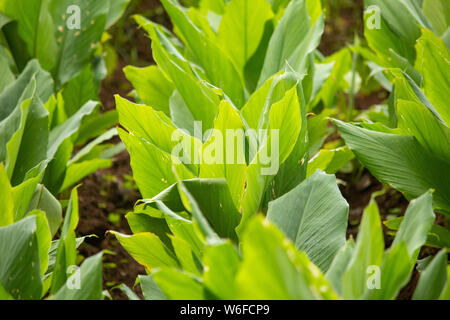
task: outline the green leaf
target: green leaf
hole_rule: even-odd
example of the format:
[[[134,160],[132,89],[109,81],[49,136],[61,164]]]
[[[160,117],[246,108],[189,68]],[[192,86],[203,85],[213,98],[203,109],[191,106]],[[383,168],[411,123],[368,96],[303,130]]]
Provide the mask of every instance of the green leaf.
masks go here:
[[[133,85],[136,90],[139,97],[143,102],[145,104],[154,108],[155,110],[162,111],[168,116],[170,116],[169,100],[174,90],[174,86],[164,75],[159,68],[153,65],[146,68],[139,68],[131,66],[124,67],[124,72],[126,77]]]
[[[233,59],[237,68],[242,72],[245,65],[255,52],[262,38],[266,21],[273,17],[271,7],[266,0],[231,0],[225,7],[225,11],[222,17],[218,33],[218,39],[224,49]]]
[[[435,189],[433,196],[433,204],[439,210],[450,215],[450,186],[446,181],[450,181],[450,165],[426,151],[414,137],[403,135],[390,134],[372,131],[360,128],[356,126],[335,120],[340,133],[357,158],[380,181],[387,184],[400,191],[409,199],[413,199],[418,197],[431,189]]]
[[[50,6],[50,9],[56,29],[56,37],[58,46],[58,50],[56,54],[56,62],[52,72],[59,86],[63,85],[80,72],[89,61],[90,55],[96,44],[100,40],[106,25],[109,6],[102,2],[94,0],[67,0],[63,1],[53,1]],[[74,29],[69,29],[66,22],[67,12],[67,8],[72,5],[77,5],[83,15],[80,21],[80,30]]]
[[[293,299],[297,300],[326,299],[337,299],[336,295],[321,272],[307,257],[305,253],[299,253],[291,242],[285,238],[281,232],[273,225],[260,217],[251,220],[244,233],[241,246],[242,248],[243,260],[237,275],[236,281],[237,299],[255,299],[259,300],[272,299]]]
[[[399,119],[398,126],[408,132],[408,134],[415,136],[422,146],[431,154],[450,164],[450,129],[441,122],[433,115],[431,111],[422,105],[412,101],[398,100],[397,103],[397,111]]]
[[[158,218],[152,217],[147,214],[138,212],[135,208],[135,212],[131,212],[126,215],[127,221],[129,225],[131,230],[134,234],[139,233],[146,232],[150,232],[157,235],[161,240],[168,248],[172,250],[172,244],[170,239],[167,235],[172,233],[169,228],[165,219]]]
[[[405,217],[395,238],[392,247],[402,242],[406,244],[412,265],[414,264],[418,256],[420,248],[424,245],[429,231],[431,230],[435,217],[432,207],[432,196],[429,191],[420,197],[411,201],[405,214]]]
[[[345,243],[348,215],[348,205],[338,189],[335,176],[327,175],[322,172],[318,171],[316,173],[289,192],[281,197],[269,203],[269,208],[267,214],[267,218],[280,228],[285,234],[295,245],[300,251],[305,251],[311,261],[320,268],[323,272],[327,271],[334,257],[339,250]]]
[[[136,183],[141,193],[144,198],[150,198],[156,195],[177,181],[172,171],[172,165],[179,168],[180,178],[185,179],[194,178],[194,174],[183,164],[177,164],[172,162],[171,155],[143,139],[130,134],[119,128],[119,134],[122,140],[125,144],[130,154],[131,160],[131,165]]]
[[[73,188],[64,219],[64,223],[61,229],[61,234],[58,245],[50,292],[51,294],[55,294],[63,287],[68,279],[68,273],[67,275],[68,268],[76,265],[76,249],[77,245],[76,243],[75,228],[77,227],[79,219],[78,204],[78,197],[77,188]],[[63,289],[63,292],[67,290]]]
[[[178,262],[173,254],[162,242],[156,235],[148,232],[139,233],[129,236],[116,232],[112,231],[110,232],[116,236],[120,243],[130,254],[135,260],[149,270],[154,268],[165,267],[178,266]]]
[[[405,242],[402,241],[395,245],[393,244],[390,250],[385,253],[380,270],[376,270],[375,272],[379,272],[381,279],[379,288],[368,289],[363,298],[373,300],[394,300],[402,288],[408,283],[414,263],[412,265]]]
[[[49,99],[53,92],[53,81],[49,73],[42,70],[39,64],[36,60],[33,60],[28,63],[26,67],[16,80],[7,87],[0,95],[0,104],[2,107],[0,110],[0,121],[2,121],[11,114],[18,104],[20,104],[27,99],[31,98],[34,91],[34,89],[31,90],[31,84],[33,77],[36,81],[36,94],[42,102],[46,102]]]
[[[0,3],[0,11],[4,13],[17,21],[18,25],[17,29],[18,33],[25,43],[26,47],[27,55],[32,58],[37,58],[45,69],[50,70],[55,63],[56,58],[54,54],[49,54],[55,52],[57,48],[56,41],[54,34],[54,24],[49,9],[50,0],[39,0],[31,2],[24,0],[5,0]],[[15,55],[13,50],[13,57]]]
[[[158,286],[152,277],[153,276],[145,276],[140,275],[138,276],[141,286],[143,295],[146,300],[166,300],[167,298]]]
[[[162,3],[174,24],[185,38],[186,42],[201,65],[212,84],[224,90],[224,91],[238,108],[242,107],[245,101],[245,97],[243,79],[232,62],[215,43],[206,37],[190,20],[182,8],[171,0],[163,0]]]
[[[248,219],[258,212],[262,202],[264,193],[268,187],[274,176],[278,173],[279,167],[289,156],[296,145],[302,125],[300,114],[300,107],[298,99],[296,85],[285,92],[284,98],[273,104],[268,112],[268,131],[266,141],[262,141],[262,145],[256,155],[247,168],[247,183],[245,195],[242,201],[243,217],[238,232],[242,232]]]
[[[170,300],[179,300],[183,299],[196,300],[201,300],[205,299],[205,295],[203,286],[199,279],[192,275],[175,269],[163,269],[159,270],[152,274],[153,279],[161,289],[164,295]]]
[[[204,284],[217,298],[226,300],[235,298],[235,292],[234,281],[239,268],[240,258],[238,253],[234,246],[229,242],[224,242],[224,243],[213,246],[206,247],[203,261],[204,267],[203,280]]]
[[[80,126],[81,122],[85,116],[90,115],[95,109],[98,105],[98,103],[93,101],[89,101],[85,104],[74,114],[66,121],[51,131],[48,143],[48,157],[51,158],[55,155],[60,145],[67,139],[71,138],[77,131]]]
[[[441,250],[433,259],[423,272],[421,274],[420,278],[413,296],[413,300],[434,300],[438,299],[444,287],[447,280],[447,257],[446,250]]]
[[[442,40],[436,36],[429,30],[423,29],[422,34],[418,41],[416,46],[417,52],[416,68],[423,74],[423,85],[425,94],[444,120],[448,128],[450,125],[450,110],[448,106],[448,102],[443,93],[450,91],[450,81],[447,76],[450,72],[450,55],[449,51]]]
[[[109,10],[107,18],[106,29],[110,28],[113,24],[117,22],[118,21],[125,11],[127,7],[130,2],[130,0],[109,0]]]
[[[61,206],[59,202],[47,189],[44,185],[38,185],[30,202],[28,205],[27,211],[37,210],[42,210],[46,215],[50,229],[52,237],[56,234],[62,221],[62,210]]]
[[[334,289],[340,294],[342,294],[342,277],[345,272],[354,253],[355,243],[352,237],[344,244],[336,254],[334,259],[332,263],[328,269],[325,275],[327,280],[331,283]]]
[[[438,35],[443,35],[447,30],[450,24],[450,8],[449,3],[445,0],[423,0],[423,13],[426,17],[429,22]]]
[[[324,28],[324,21],[323,16],[316,21],[313,26],[309,25],[311,20],[308,13],[305,0],[292,0],[289,4],[285,11],[283,16],[275,30],[269,43],[264,64],[259,81],[258,87],[262,85],[266,80],[274,74],[283,69],[286,63],[299,73],[304,73],[308,59],[307,58],[310,53],[314,51],[319,44]]]
[[[61,192],[72,186],[83,179],[85,177],[97,171],[97,170],[111,167],[112,163],[112,159],[95,159],[89,160],[73,163],[68,166],[66,171],[64,180],[59,190]]]
[[[309,161],[307,171],[307,175],[308,177],[313,174],[317,170],[321,170],[329,174],[334,174],[347,164],[347,163],[355,157],[352,152],[348,147],[345,147],[332,150],[322,149]]]
[[[78,271],[75,272],[72,276],[68,278],[66,282],[56,294],[50,299],[57,300],[102,300],[102,252],[88,258],[83,262]],[[76,287],[77,281],[79,281],[79,288]],[[73,287],[70,285],[76,285]]]
[[[0,282],[5,290],[15,299],[40,299],[42,290],[42,283],[40,271],[39,250],[39,246],[38,239],[36,235],[37,229],[36,216],[31,216],[9,226],[0,228],[0,255],[2,258],[0,261]]]
[[[231,196],[236,208],[240,208],[240,201],[244,192],[245,186],[245,173],[246,169],[245,156],[245,138],[244,125],[238,111],[227,101],[223,100],[220,105],[218,115],[214,122],[214,129],[211,135],[203,146],[202,154],[203,158],[200,167],[199,178],[225,178],[229,187]]]
[[[6,169],[11,180],[11,184],[15,186],[21,183],[25,177],[28,171],[37,165],[42,161],[46,159],[47,150],[48,130],[48,113],[44,106],[38,97],[35,92],[32,98],[21,103],[23,104],[16,106],[21,114],[20,119],[20,124],[6,145]]]
[[[241,216],[234,204],[228,185],[224,179],[192,179],[183,181],[183,189],[176,192],[174,187],[171,187],[152,199],[144,200],[143,201],[150,204],[159,201],[164,202],[172,211],[194,210],[185,201],[183,193],[188,192],[192,200],[200,211],[202,216],[207,219],[213,229],[219,236],[237,240],[235,229],[240,220]],[[194,218],[198,218],[191,212]]]
[[[364,212],[353,255],[346,270],[342,278],[342,294],[345,299],[359,299],[363,297],[364,293],[368,290],[366,277],[370,266],[380,267],[382,263],[384,250],[384,243],[379,214],[377,204],[373,198]]]
[[[10,225],[14,223],[14,206],[13,193],[13,189],[10,183],[3,163],[0,163],[0,227],[6,226]]]
[[[69,117],[76,113],[78,110],[90,100],[98,100],[98,89],[95,84],[94,75],[91,69],[91,65],[86,65],[83,69],[77,76],[73,78],[67,83],[62,91],[62,94],[64,102],[64,106],[66,114]]]

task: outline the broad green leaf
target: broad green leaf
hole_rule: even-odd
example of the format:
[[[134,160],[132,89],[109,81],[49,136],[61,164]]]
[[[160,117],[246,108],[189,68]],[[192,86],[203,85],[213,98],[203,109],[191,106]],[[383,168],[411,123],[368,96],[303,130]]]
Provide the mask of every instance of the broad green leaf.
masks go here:
[[[244,125],[237,110],[227,101],[222,101],[219,107],[218,115],[214,122],[214,129],[210,137],[203,146],[203,158],[200,167],[200,178],[225,178],[229,187],[231,196],[236,207],[240,208],[240,201],[244,192],[245,186],[245,173],[246,169],[245,156],[245,138]]]
[[[41,210],[45,212],[48,223],[52,237],[56,234],[62,221],[62,210],[61,206],[59,202],[47,189],[44,185],[38,185],[30,202],[28,205],[27,211],[37,210],[35,209]]]
[[[104,133],[98,136],[93,140],[87,144],[72,157],[68,163],[68,165],[81,161],[86,160],[90,160],[100,156],[96,151],[96,147],[98,147],[102,143],[109,140],[118,135],[116,128],[112,128]],[[98,148],[101,150],[104,148]]]
[[[297,249],[306,252],[310,260],[324,272],[326,272],[332,262],[334,257],[339,250],[345,243],[348,215],[348,205],[338,189],[335,176],[327,175],[322,172],[318,171],[316,173],[289,192],[283,196],[269,203],[269,208],[267,214],[267,218],[280,228],[289,239],[293,242]]]
[[[89,118],[85,118],[81,124],[78,130],[77,138],[75,143],[77,146],[86,144],[85,143],[89,140],[97,137],[102,134],[110,128],[114,126],[118,123],[118,114],[116,109],[97,114],[96,116],[90,116]]]
[[[403,46],[408,47],[413,47],[415,42],[420,35],[420,30],[417,22],[411,15],[401,1],[372,0],[364,0],[364,2],[366,9],[371,6],[377,6],[382,17],[387,23],[386,27],[392,31],[398,40],[404,43]],[[372,31],[379,32],[380,30],[376,29],[372,29]],[[382,26],[381,31],[386,30]]]
[[[149,270],[161,267],[174,267],[179,266],[175,256],[171,252],[155,234],[147,232],[134,234],[130,236],[122,234],[118,232],[111,231],[116,237],[120,243],[135,260]]]
[[[181,266],[181,269],[185,271],[193,274],[198,276],[202,275],[200,273],[201,268],[199,267],[200,263],[198,263],[198,258],[194,256],[193,252],[188,242],[181,238],[170,236],[174,250],[176,256]]]
[[[309,161],[307,171],[307,177],[311,176],[316,170],[320,170],[325,172],[329,174],[334,174],[347,164],[348,162],[354,158],[354,156],[350,149],[346,147],[345,147],[332,150],[322,149]]]
[[[97,171],[97,170],[111,167],[112,163],[112,159],[102,159],[99,158],[95,159],[89,160],[73,163],[68,166],[66,171],[64,180],[59,190],[61,192],[72,186],[83,179],[85,177]]]
[[[235,66],[231,61],[215,43],[209,39],[197,28],[191,22],[182,8],[171,0],[163,0],[162,3],[174,24],[179,30],[185,39],[188,45],[204,70],[212,84],[224,90],[224,91],[238,108],[242,107],[245,101],[245,97],[243,80]]]
[[[81,122],[85,116],[90,115],[95,109],[98,105],[98,103],[93,101],[89,101],[85,104],[78,110],[68,120],[52,130],[50,133],[48,144],[48,157],[51,158],[55,155],[60,145],[67,139],[71,138],[77,131],[80,126]]]
[[[218,39],[225,51],[227,51],[235,63],[237,68],[242,72],[246,63],[250,59],[257,49],[263,35],[264,30],[264,26],[267,20],[271,19],[273,15],[270,5],[266,0],[232,0],[225,6],[225,10],[219,28],[218,35]]]
[[[422,146],[427,149],[429,153],[449,163],[450,163],[450,129],[437,119],[434,116],[427,108],[415,102],[411,101],[397,100],[397,111],[399,120],[398,125],[399,127],[404,129],[411,135],[415,136]]]
[[[78,205],[78,195],[77,188],[75,188],[71,191],[71,195],[64,219],[64,223],[61,229],[61,234],[59,239],[51,285],[50,291],[51,295],[57,293],[60,289],[66,291],[63,288],[69,276],[67,273],[68,269],[76,265],[77,244],[76,241],[75,228],[77,227],[79,219]]]
[[[420,278],[413,296],[413,300],[435,300],[439,298],[447,280],[447,257],[446,250],[441,250],[433,259],[431,262],[421,274]]]
[[[237,299],[256,299],[260,300],[271,299],[291,299],[295,300],[328,299],[337,299],[337,296],[326,280],[319,268],[309,261],[305,253],[299,253],[291,242],[273,225],[260,217],[251,220],[244,233],[241,246],[243,257],[236,279]]]
[[[329,77],[327,77],[323,85],[319,89],[313,105],[317,103],[320,100],[322,100],[326,108],[332,108],[336,102],[337,94],[339,90],[347,89],[348,84],[345,80],[345,75],[351,71],[352,59],[351,52],[346,48],[341,50],[326,58],[323,63],[328,64],[333,64],[331,72]],[[315,68],[318,68],[317,64]]]
[[[57,48],[57,44],[54,34],[54,25],[53,20],[50,14],[49,7],[51,0],[37,0],[31,2],[27,0],[5,0],[0,3],[0,12],[4,13],[17,21],[18,25],[17,30],[20,36],[26,44],[27,55],[31,58],[37,58],[45,69],[50,70],[54,65],[56,61],[55,54],[50,54],[55,52]]]
[[[444,227],[436,224],[433,224],[430,231],[428,233],[425,245],[432,247],[439,248],[443,248],[450,247],[450,231]],[[405,217],[400,217],[391,219],[384,222],[387,228],[394,230],[398,230],[404,218]]]
[[[37,166],[27,173],[26,180],[17,186],[13,188],[14,212],[14,220],[17,221],[23,218],[27,211],[29,203],[35,193],[38,184],[42,179],[45,170],[49,160],[44,160]]]
[[[154,58],[158,65],[172,81],[180,95],[190,114],[195,120],[203,122],[203,126],[205,130],[212,127],[212,123],[217,112],[219,100],[217,95],[205,81],[197,78],[196,74],[192,71],[190,63],[184,58],[170,42],[166,35],[157,26],[141,17],[137,18],[138,23],[146,29],[152,39],[152,48]]]
[[[450,91],[450,81],[447,76],[450,72],[450,55],[449,50],[445,45],[443,41],[436,36],[429,30],[423,29],[422,34],[418,41],[416,46],[417,52],[416,68],[423,74],[423,85],[425,94],[444,120],[448,127],[450,126],[450,109],[444,93]]]
[[[423,13],[426,17],[429,22],[438,35],[443,35],[447,30],[450,24],[450,7],[448,1],[444,0],[423,0]]]
[[[139,278],[139,282],[141,286],[143,295],[146,300],[166,300],[167,298],[158,286],[152,277],[153,276],[147,276],[139,275],[138,278]]]
[[[227,182],[223,179],[190,179],[182,182],[182,190],[180,190],[180,182],[178,185],[178,193],[173,186],[153,199],[143,200],[147,203],[152,203],[156,201],[160,201],[166,204],[172,211],[181,211],[185,210],[190,211],[195,209],[189,207],[190,203],[186,203],[186,199],[183,199],[185,193],[188,193],[190,200],[194,201],[197,208],[219,236],[229,238],[236,240],[235,229],[240,220],[241,216],[238,210],[235,206]],[[192,211],[194,218],[198,219]]]
[[[134,234],[139,233],[146,232],[150,232],[158,236],[161,240],[169,249],[173,249],[171,241],[168,236],[171,232],[165,219],[153,217],[145,213],[141,213],[135,208],[135,212],[131,212],[126,215],[127,221],[129,225],[131,230]]]
[[[13,190],[8,178],[5,168],[3,163],[0,163],[0,227],[6,226],[10,225],[14,223],[14,207]]]
[[[39,255],[41,276],[44,276],[49,264],[49,251],[51,247],[51,242],[52,236],[49,222],[44,211],[37,210],[33,210],[27,215],[36,217],[36,239],[37,237]]]
[[[170,112],[169,101],[174,89],[173,85],[156,66],[151,66],[144,68],[139,68],[130,66],[124,67],[124,72],[127,78],[133,85],[136,90],[139,97],[143,102],[145,104],[150,106],[159,111],[163,111],[168,116],[170,116]]]
[[[11,225],[0,228],[0,255],[3,259],[0,259],[0,282],[5,290],[15,299],[22,299],[26,300],[33,299],[38,299],[41,297],[42,285],[39,256],[39,246],[38,239],[36,235],[37,229],[36,216],[31,216]]]
[[[235,292],[234,281],[239,268],[240,258],[238,253],[234,246],[229,242],[225,242],[214,246],[206,246],[203,262],[204,267],[203,278],[204,285],[219,299],[235,299]]]
[[[335,120],[340,133],[357,158],[379,180],[402,192],[409,199],[413,199],[418,197],[431,189],[435,189],[433,196],[433,204],[440,211],[450,214],[450,185],[446,182],[450,180],[450,165],[426,151],[414,137],[404,135],[390,134],[372,131],[361,128]]]
[[[95,47],[96,43],[100,40],[106,25],[109,8],[109,2],[106,6],[104,1],[90,0],[65,0],[63,1],[52,1],[50,5],[50,10],[56,29],[56,40],[58,45],[58,49],[56,55],[56,62],[52,72],[59,87],[63,85],[80,72],[88,62],[92,51]],[[77,5],[83,15],[80,21],[80,30],[73,28],[69,28],[66,19],[68,6]],[[74,11],[73,15],[78,14]]]
[[[432,227],[435,217],[432,207],[432,196],[429,191],[420,197],[411,201],[405,214],[405,217],[391,247],[394,247],[402,242],[406,244],[411,263],[414,264],[418,256],[420,248],[424,245],[427,238],[428,233]]]
[[[61,288],[51,299],[56,300],[102,300],[102,252],[97,254],[86,259],[79,268],[72,276],[68,278],[66,283]],[[79,289],[77,286],[78,283]]]
[[[373,198],[364,212],[353,255],[345,272],[342,278],[342,294],[345,299],[360,299],[368,289],[367,284],[367,277],[369,268],[374,266],[379,268],[382,263],[384,251],[384,243],[383,236],[378,208]]]
[[[445,286],[439,298],[439,300],[450,300],[450,266],[447,266],[447,281]]]
[[[342,277],[345,272],[354,253],[355,243],[352,236],[345,244],[344,246],[340,248],[327,271],[325,275],[326,279],[330,282],[335,290],[340,294],[342,294]]]
[[[64,102],[64,106],[67,116],[69,117],[73,115],[83,106],[89,101],[98,99],[98,89],[95,83],[94,75],[91,69],[91,65],[86,65],[83,69],[77,76],[73,78],[65,85],[63,90],[62,95]]]
[[[248,219],[258,212],[265,191],[274,176],[278,173],[279,167],[289,156],[296,144],[302,125],[301,126],[300,108],[298,98],[296,85],[285,93],[284,97],[270,108],[268,131],[266,141],[264,141],[257,154],[247,168],[247,183],[245,195],[242,201],[243,217],[238,232],[242,232],[245,225]]]
[[[258,86],[260,86],[269,78],[274,74],[283,69],[286,63],[299,73],[304,73],[307,61],[307,56],[316,49],[319,44],[321,36],[323,32],[324,24],[323,16],[316,21],[312,27],[310,24],[311,19],[308,13],[305,0],[292,0],[289,4],[285,11],[283,16],[275,30],[270,41],[267,51],[264,64],[259,81]]]
[[[372,288],[368,288],[363,298],[373,300],[394,300],[400,291],[408,282],[411,274],[412,268],[410,257],[405,242],[402,241],[397,244],[392,246],[385,254],[380,269],[375,269],[375,274],[367,272],[367,276],[374,276],[376,280],[377,272],[379,272],[380,279],[379,288],[376,287]]]
[[[15,81],[15,77],[10,68],[8,58],[2,54],[2,50],[0,47],[0,69],[4,72],[1,79],[0,80],[0,93]]]
[[[412,35],[410,40],[397,34],[390,28],[383,16],[385,11],[381,11],[382,16],[380,19],[381,21],[379,30],[376,26],[366,27],[364,35],[370,48],[376,52],[377,56],[380,61],[376,61],[380,66],[384,67],[399,68],[403,70],[414,79],[415,82],[419,84],[421,80],[421,76],[414,68],[414,64],[416,53],[414,49],[414,45],[416,40],[420,34]],[[376,19],[377,11],[371,11],[370,13],[366,12],[364,16],[365,25],[368,26],[372,23],[370,19]],[[378,2],[383,0],[368,0]],[[398,6],[398,4],[394,4],[394,6]]]
[[[199,235],[197,231],[194,226],[194,223],[189,220],[184,219],[178,216],[176,217],[170,216],[166,216],[165,218],[170,229],[175,236],[183,239],[188,242],[192,250],[198,257],[202,257],[204,250],[205,244],[203,240]]]
[[[126,145],[131,157],[131,165],[136,183],[141,193],[144,198],[150,198],[154,196],[176,182],[176,179],[172,171],[172,165],[180,169],[181,179],[187,179],[194,178],[194,174],[183,164],[177,164],[172,162],[171,155],[143,139],[130,134],[119,128],[119,134],[122,140]]]
[[[152,274],[153,279],[166,297],[170,300],[178,300],[182,299],[187,300],[202,300],[206,298],[205,295],[203,285],[198,278],[191,274],[180,271],[176,269],[170,268],[172,269],[165,269],[159,270]]]
[[[175,127],[170,119],[162,112],[148,106],[135,104],[116,95],[116,105],[119,115],[119,121],[121,125],[135,136],[142,138],[154,145],[166,153],[174,155],[176,152],[176,147],[182,146],[183,155],[179,155],[182,161],[193,173],[197,174],[198,169],[195,163],[195,158],[192,149],[200,148],[201,142],[196,140]],[[184,146],[185,142],[188,146]]]
[[[130,0],[109,0],[109,10],[107,18],[106,28],[110,28],[113,24],[117,22],[123,14],[127,7],[130,2]]]
[[[35,92],[32,98],[25,101],[17,107],[21,114],[20,121],[20,125],[6,145],[6,169],[11,180],[11,184],[15,186],[21,183],[25,177],[26,173],[31,169],[47,158],[47,142],[49,134],[48,129],[48,113],[44,106],[38,97]]]

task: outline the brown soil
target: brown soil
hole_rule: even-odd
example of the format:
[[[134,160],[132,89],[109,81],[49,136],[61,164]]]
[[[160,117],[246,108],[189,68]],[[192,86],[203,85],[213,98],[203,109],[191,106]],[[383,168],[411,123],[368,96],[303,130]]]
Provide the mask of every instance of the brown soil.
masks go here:
[[[84,179],[79,189],[80,213],[80,219],[77,231],[79,235],[96,235],[97,237],[88,238],[80,248],[80,254],[86,258],[102,250],[108,250],[104,257],[103,279],[104,289],[108,290],[117,285],[123,283],[133,289],[137,274],[145,274],[144,268],[134,261],[118,242],[113,235],[107,233],[108,229],[127,234],[132,234],[126,221],[125,214],[131,210],[135,202],[140,198],[140,194],[126,177],[131,174],[128,155],[125,151],[116,157],[111,168],[99,171]],[[119,290],[109,290],[114,299],[126,299],[125,295]],[[140,294],[139,288],[135,288],[135,292]]]

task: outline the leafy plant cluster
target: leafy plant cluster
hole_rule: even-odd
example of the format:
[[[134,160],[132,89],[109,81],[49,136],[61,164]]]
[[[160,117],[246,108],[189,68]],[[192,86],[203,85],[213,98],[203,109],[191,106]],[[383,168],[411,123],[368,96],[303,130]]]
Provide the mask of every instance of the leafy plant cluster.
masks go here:
[[[127,216],[133,235],[114,233],[122,245],[148,272],[138,279],[146,299],[395,299],[416,268],[421,274],[413,299],[449,299],[447,255],[449,230],[434,223],[436,211],[448,219],[450,168],[448,105],[445,96],[449,92],[448,9],[444,1],[390,1],[366,1],[366,7],[379,6],[381,29],[365,29],[366,45],[357,43],[326,58],[317,50],[324,27],[324,16],[320,1],[296,0],[289,1],[243,0],[200,1],[198,6],[186,8],[172,0],[162,0],[174,26],[173,32],[140,16],[134,17],[138,24],[149,33],[155,65],[146,68],[126,67],[125,74],[134,87],[137,103],[116,97],[120,125],[119,134],[130,154],[133,173],[143,198]],[[357,239],[346,240],[349,206],[339,191],[334,173],[350,165],[354,157],[383,183],[403,193],[411,201],[405,216],[385,222],[395,234],[393,242],[386,251],[379,211],[374,197],[364,212]],[[209,148],[215,139],[208,129],[215,129],[223,133],[228,129],[279,129],[279,167],[274,175],[263,175],[258,155],[270,147],[272,136],[257,137],[258,148],[254,153],[237,148],[231,151],[246,158],[245,164],[196,163],[191,160]],[[337,92],[347,92],[351,97],[362,83],[375,81],[390,93],[388,103],[362,113],[349,109],[350,122],[341,121],[348,116],[338,108]],[[173,161],[174,130],[187,141],[177,161]],[[328,125],[330,115],[343,139],[321,146],[330,133]],[[443,248],[435,257],[418,261],[419,251],[423,245]],[[380,270],[380,285],[374,288],[369,283],[370,270]],[[201,121],[204,135],[196,135],[193,121]],[[253,144],[252,137],[245,137],[245,146]],[[368,10],[365,15],[366,23],[373,13]]]
[[[75,238],[78,221],[77,187],[72,189],[63,220],[63,206],[56,197],[96,170],[111,165],[111,158],[124,147],[107,143],[117,133],[130,154],[133,175],[142,198],[126,217],[133,235],[110,231],[135,260],[145,267],[147,274],[138,277],[145,299],[395,299],[417,271],[420,275],[413,299],[450,299],[450,268],[448,264],[450,200],[450,111],[446,98],[450,89],[450,15],[447,0],[366,0],[364,39],[325,58],[318,49],[327,18],[321,0],[201,0],[186,8],[175,0],[161,1],[173,25],[172,31],[139,15],[134,17],[137,24],[149,34],[155,65],[143,68],[128,66],[123,71],[134,87],[131,101],[116,95],[116,111],[98,113],[99,82],[107,75],[104,56],[108,28],[121,16],[128,0],[85,1],[38,0],[31,5],[25,0],[0,0],[0,65],[3,71],[0,87],[0,299],[102,299],[102,254],[88,258],[80,265],[80,291],[72,288],[74,278],[66,271],[77,263],[77,248],[85,238]],[[335,172],[355,172],[365,167],[386,187],[374,195],[365,209],[356,239],[346,237],[350,207],[340,192]],[[374,198],[389,188],[399,190],[410,202],[405,215],[384,221],[394,241],[386,247],[380,211]],[[390,95],[388,101],[362,112],[353,108],[355,92],[382,88]],[[214,132],[222,133],[225,138],[221,147],[227,157],[245,161],[199,162],[193,161],[218,146]],[[75,4],[90,17],[82,19],[81,30],[69,30],[65,24],[67,6]],[[255,132],[265,129],[266,135],[245,135],[233,150],[226,148],[229,129]],[[278,147],[278,167],[268,175],[260,155],[267,155],[275,141]],[[418,259],[423,246],[437,248],[438,254]],[[179,154],[172,154],[182,140]],[[109,129],[118,120],[121,127]],[[202,123],[200,134],[194,123]]]
[[[81,276],[80,290],[71,290],[69,277],[78,263],[76,248],[83,242],[84,238],[75,238],[75,230],[78,223],[78,200],[76,187],[70,192],[66,191],[84,177],[100,168],[110,167],[113,156],[124,148],[107,142],[118,133],[115,128],[107,129],[116,123],[116,112],[99,114],[98,93],[101,79],[107,74],[102,49],[107,37],[106,30],[120,17],[128,1],[54,1],[46,0],[32,1],[1,0],[0,5],[0,67],[2,74],[0,84],[0,257],[0,299],[39,299],[45,297],[60,299],[102,299],[102,269],[101,254],[89,258],[83,263],[79,272]],[[81,19],[80,30],[70,29],[66,21],[69,5],[78,5],[81,11],[88,14]],[[60,202],[57,197],[63,192],[71,195],[70,201]],[[67,206],[63,222],[63,206]]]

